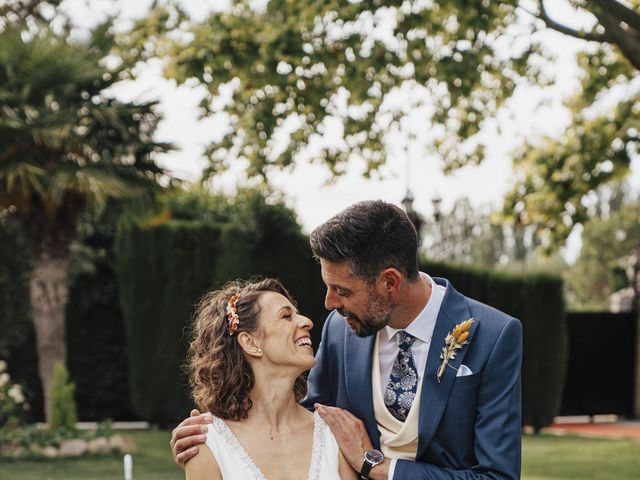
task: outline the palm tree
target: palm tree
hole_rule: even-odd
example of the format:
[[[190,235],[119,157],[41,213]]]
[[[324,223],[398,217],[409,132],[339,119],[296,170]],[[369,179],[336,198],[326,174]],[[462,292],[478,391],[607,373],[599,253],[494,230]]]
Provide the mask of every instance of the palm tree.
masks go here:
[[[153,162],[154,153],[168,150],[171,145],[154,142],[153,135],[160,117],[154,112],[155,102],[129,103],[110,97],[105,90],[119,80],[124,69],[108,69],[103,61],[113,45],[108,23],[93,31],[90,39],[75,43],[45,27],[25,29],[7,25],[0,34],[0,210],[10,211],[19,221],[30,248],[29,285],[32,315],[36,333],[40,375],[44,394],[46,419],[50,418],[50,390],[54,364],[66,360],[65,335],[65,307],[68,295],[70,246],[75,238],[78,219],[88,208],[112,199],[151,198],[164,171]]]

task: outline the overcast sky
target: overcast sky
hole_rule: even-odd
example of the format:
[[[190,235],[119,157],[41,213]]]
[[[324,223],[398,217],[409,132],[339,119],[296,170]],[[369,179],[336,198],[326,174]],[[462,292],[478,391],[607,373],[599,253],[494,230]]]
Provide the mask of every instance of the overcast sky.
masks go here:
[[[428,218],[432,211],[431,200],[436,196],[441,197],[444,212],[448,211],[457,198],[469,197],[474,207],[488,206],[499,207],[504,193],[510,189],[512,169],[510,152],[526,138],[530,139],[543,134],[557,136],[569,125],[570,117],[560,102],[575,90],[577,85],[574,53],[582,44],[576,40],[551,31],[538,34],[538,39],[557,56],[557,61],[550,68],[557,81],[548,89],[519,87],[498,118],[501,134],[494,128],[485,133],[489,145],[483,165],[463,168],[448,176],[441,174],[441,163],[437,156],[427,154],[414,144],[406,150],[400,140],[388,152],[388,159],[378,178],[366,181],[362,176],[363,166],[354,161],[349,166],[347,174],[330,184],[327,169],[307,162],[298,165],[294,172],[273,174],[270,178],[272,184],[285,193],[288,202],[297,212],[304,229],[308,232],[321,222],[356,201],[379,198],[399,205],[409,186],[415,198],[414,208]],[[223,118],[203,121],[197,121],[197,106],[203,94],[201,87],[177,86],[173,82],[162,79],[160,62],[152,62],[139,69],[137,81],[120,85],[114,93],[124,99],[159,98],[164,118],[157,132],[158,140],[174,142],[180,150],[162,156],[160,162],[179,178],[197,180],[206,161],[200,155],[204,147],[212,138],[219,138],[226,126]],[[85,0],[65,0],[63,5],[79,23],[89,26],[100,21],[107,14],[119,13],[122,19],[142,17],[152,0],[125,1]],[[194,17],[201,18],[211,9],[224,9],[229,2],[222,0],[183,0],[183,4]],[[230,192],[242,174],[242,164],[215,182],[218,187]],[[552,15],[577,22],[587,21],[569,13],[563,0],[550,3]],[[632,184],[640,186],[640,160],[636,159],[632,167]],[[578,252],[579,241],[575,235],[565,256],[571,261]],[[408,127],[419,121],[419,111],[405,120]]]

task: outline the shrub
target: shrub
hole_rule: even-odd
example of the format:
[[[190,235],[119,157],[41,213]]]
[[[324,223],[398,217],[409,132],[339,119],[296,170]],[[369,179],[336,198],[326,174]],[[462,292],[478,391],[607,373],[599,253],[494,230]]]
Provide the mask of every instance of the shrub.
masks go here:
[[[5,361],[0,360],[0,426],[4,427],[13,428],[17,427],[22,421],[29,407],[25,400],[22,389],[20,385],[11,381],[10,375],[7,371],[7,365]]]
[[[54,367],[54,372],[51,390],[51,415],[49,427],[52,430],[60,429],[65,430],[74,430],[77,419],[77,409],[74,397],[75,385],[69,381],[68,372],[62,363],[58,362]]]

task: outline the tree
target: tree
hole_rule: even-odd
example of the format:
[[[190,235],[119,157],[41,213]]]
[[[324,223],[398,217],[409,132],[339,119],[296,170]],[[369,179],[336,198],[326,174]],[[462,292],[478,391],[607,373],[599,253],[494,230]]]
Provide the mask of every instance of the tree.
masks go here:
[[[565,102],[572,116],[571,124],[560,138],[534,139],[526,143],[515,155],[514,162],[517,180],[512,192],[505,198],[505,213],[516,216],[516,221],[535,226],[546,245],[552,249],[562,244],[576,224],[585,222],[588,218],[589,199],[600,187],[624,178],[628,173],[632,159],[637,156],[640,143],[638,127],[640,116],[640,89],[636,87],[640,74],[640,1],[594,0],[590,2],[574,0],[568,2],[576,9],[576,13],[589,13],[593,21],[592,28],[581,31],[550,17],[543,0],[539,0],[537,16],[544,25],[564,34],[585,40],[585,49],[577,58],[581,73],[580,90]]]
[[[95,29],[88,40],[72,43],[66,35],[56,33],[42,25],[3,22],[0,34],[0,174],[0,209],[5,210],[20,222],[22,232],[29,246],[30,262],[29,282],[31,313],[36,332],[39,366],[46,406],[46,417],[50,418],[50,392],[55,362],[65,363],[65,311],[69,282],[69,249],[76,236],[76,226],[81,215],[91,207],[111,199],[145,199],[158,189],[158,181],[163,172],[153,161],[153,154],[168,150],[169,145],[155,142],[152,137],[159,119],[154,109],[155,102],[133,103],[121,102],[105,93],[124,73],[123,68],[107,68],[103,60],[113,45],[109,22]]]
[[[613,190],[609,189],[609,196],[600,199],[596,213],[584,225],[582,235],[582,248],[576,262],[569,271],[566,280],[568,287],[568,299],[570,308],[580,310],[608,309],[608,297],[615,291],[628,286],[628,280],[622,267],[621,261],[624,257],[633,253],[634,249],[640,248],[640,223],[637,216],[640,211],[640,200],[633,198],[629,192],[617,189]]]
[[[254,9],[247,0],[236,0],[229,11],[214,12],[201,22],[191,21],[181,10],[166,5],[151,13],[124,42],[123,51],[138,59],[156,55],[167,59],[166,75],[180,82],[198,80],[210,93],[202,103],[203,116],[224,110],[232,122],[222,140],[213,142],[207,153],[212,161],[209,176],[237,157],[249,161],[248,175],[264,175],[272,167],[289,167],[309,144],[320,145],[317,161],[322,161],[336,175],[344,171],[350,158],[364,158],[369,174],[385,162],[386,132],[399,129],[404,110],[421,107],[425,113],[423,123],[414,127],[425,147],[437,150],[447,169],[483,159],[483,144],[477,134],[484,121],[492,117],[522,79],[537,80],[540,72],[528,60],[538,54],[536,46],[524,41],[511,26],[517,19],[517,2],[457,1],[425,3],[364,1],[360,2],[271,0],[261,9]],[[342,133],[340,144],[325,144],[330,128]],[[500,54],[500,42],[522,42],[507,55]],[[397,94],[408,97],[399,104]],[[231,89],[229,101],[222,93]]]
[[[566,264],[558,255],[548,256],[541,251],[533,229],[520,226],[508,225],[498,221],[496,213],[485,209],[474,209],[468,198],[462,198],[456,201],[451,211],[440,215],[437,221],[428,222],[424,230],[423,250],[428,259],[471,265],[491,269],[521,273],[525,271],[535,272],[540,271],[562,273],[566,268]]]
[[[621,54],[626,57],[636,70],[640,70],[640,14],[638,10],[640,3],[636,0],[629,0],[625,2],[618,0],[569,0],[569,2],[576,10],[589,13],[595,21],[592,27],[588,30],[575,29],[567,24],[552,18],[549,14],[546,7],[550,2],[543,0],[537,0],[538,9],[535,15],[549,28],[559,32],[582,40],[617,46]]]

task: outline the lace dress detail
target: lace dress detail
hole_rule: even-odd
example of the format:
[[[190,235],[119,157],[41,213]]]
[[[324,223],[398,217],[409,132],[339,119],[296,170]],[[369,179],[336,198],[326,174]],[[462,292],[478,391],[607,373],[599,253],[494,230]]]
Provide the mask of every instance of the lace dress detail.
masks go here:
[[[225,464],[231,465],[235,463],[230,457],[240,460],[246,470],[245,475],[249,472],[251,480],[268,480],[260,470],[230,429],[222,419],[214,417],[206,442],[218,462],[225,480],[230,476],[225,473]],[[314,417],[313,439],[311,460],[308,471],[307,480],[339,479],[337,468],[337,458],[338,452],[337,445],[326,424],[316,411]],[[336,470],[334,475],[329,472],[323,472],[323,465],[325,470]],[[234,469],[233,476],[237,473],[237,465]],[[218,439],[211,438],[213,432]],[[219,444],[220,439],[225,445]],[[325,464],[330,464],[329,469]],[[238,477],[239,478],[247,478],[246,476]]]
[[[251,473],[254,480],[267,480],[266,478],[240,443],[237,438],[222,419],[214,417],[213,425],[214,427],[227,445],[238,458],[242,461],[245,466]]]

